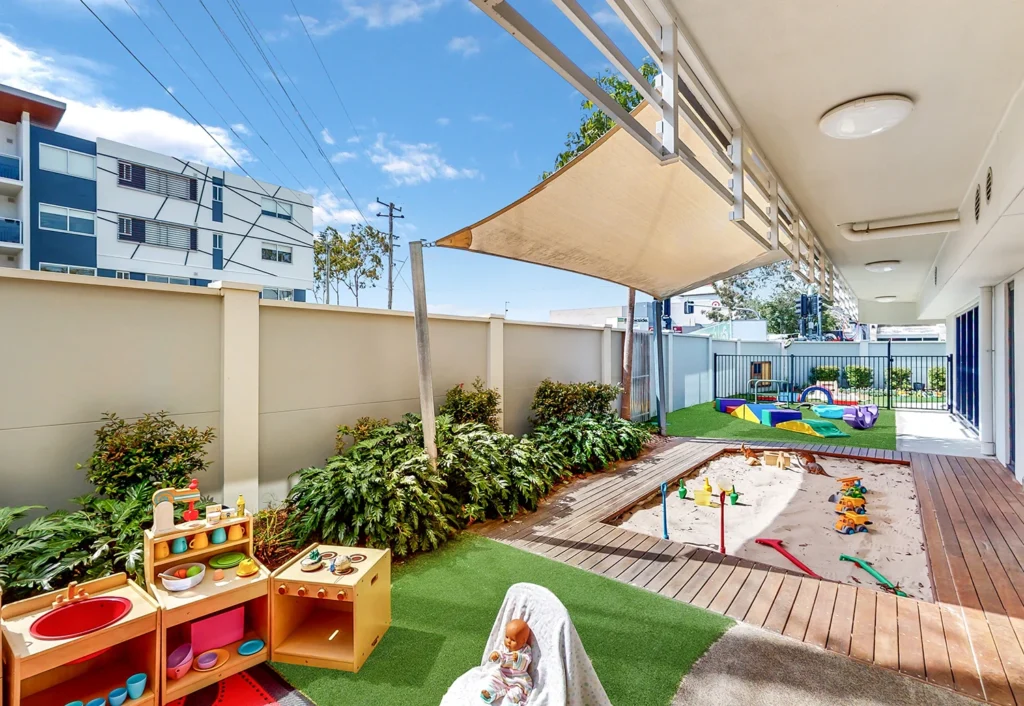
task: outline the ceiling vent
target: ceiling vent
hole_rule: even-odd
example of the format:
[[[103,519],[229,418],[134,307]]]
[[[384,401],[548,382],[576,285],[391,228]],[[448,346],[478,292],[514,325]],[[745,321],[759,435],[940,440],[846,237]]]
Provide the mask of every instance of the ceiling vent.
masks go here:
[[[981,190],[980,185],[976,185],[976,190],[974,202],[974,215],[976,223],[978,223],[980,219],[981,201]]]
[[[991,201],[993,180],[993,172],[990,166],[987,171],[985,191],[986,195],[986,203],[989,203]]]
[[[938,281],[937,272],[937,266],[933,268],[933,283],[936,287],[937,285],[937,279]]]

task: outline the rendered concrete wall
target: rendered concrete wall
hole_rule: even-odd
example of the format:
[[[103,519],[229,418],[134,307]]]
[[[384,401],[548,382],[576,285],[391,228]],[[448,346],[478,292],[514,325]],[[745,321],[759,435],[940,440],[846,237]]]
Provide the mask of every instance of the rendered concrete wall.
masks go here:
[[[52,509],[70,507],[69,500],[90,490],[84,470],[76,470],[75,464],[86,462],[92,451],[95,432],[107,410],[129,420],[165,409],[177,422],[200,427],[219,427],[221,338],[220,299],[216,292],[195,288],[125,282],[35,272],[7,271],[0,279],[0,357],[7,367],[0,404],[0,505],[43,504]],[[222,476],[220,432],[209,451],[211,470],[200,478],[201,488],[219,498]]]

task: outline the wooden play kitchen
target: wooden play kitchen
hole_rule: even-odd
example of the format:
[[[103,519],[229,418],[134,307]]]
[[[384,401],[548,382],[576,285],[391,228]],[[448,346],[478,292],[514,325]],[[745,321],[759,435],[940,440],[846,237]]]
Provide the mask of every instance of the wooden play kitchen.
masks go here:
[[[144,572],[148,593],[121,573],[1,607],[3,645],[1,690],[3,706],[158,706],[162,706],[272,658],[279,661],[355,672],[361,668],[390,625],[390,551],[365,548],[314,545],[272,574],[253,555],[253,519],[240,496],[236,508],[208,505],[201,519],[195,505],[201,500],[196,480],[185,489],[163,489],[154,493],[154,525],[143,533]],[[182,522],[174,524],[174,503],[187,503]]]
[[[391,624],[390,588],[390,550],[313,544],[272,574],[272,600],[271,657],[273,661],[358,672]]]
[[[158,679],[161,669],[159,624],[160,614],[157,602],[124,574],[117,574],[10,604],[0,609],[0,622],[2,626],[6,696],[7,706],[60,706],[75,702],[86,704],[99,699],[114,706],[127,702],[133,706],[152,706],[157,703]]]

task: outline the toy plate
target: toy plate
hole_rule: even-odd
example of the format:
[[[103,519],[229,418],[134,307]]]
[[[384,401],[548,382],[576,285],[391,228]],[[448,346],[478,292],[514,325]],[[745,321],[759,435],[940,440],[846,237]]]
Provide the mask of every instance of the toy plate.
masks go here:
[[[195,671],[202,672],[212,671],[223,665],[227,661],[230,656],[226,649],[215,649],[198,656],[193,664],[193,668]],[[205,655],[211,654],[211,653],[215,654],[217,658],[215,662],[206,668],[199,668],[199,660]]]
[[[209,566],[215,569],[226,569],[235,567],[243,561],[247,556],[241,552],[228,552],[217,555],[210,559]]]
[[[255,654],[261,650],[262,650],[265,644],[264,641],[256,639],[247,641],[238,647],[238,654],[244,656],[249,656]]]

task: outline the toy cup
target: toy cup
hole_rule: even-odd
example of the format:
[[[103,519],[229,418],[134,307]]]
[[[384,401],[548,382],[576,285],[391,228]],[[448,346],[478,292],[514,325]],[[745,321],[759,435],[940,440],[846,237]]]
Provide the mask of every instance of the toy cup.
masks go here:
[[[219,527],[214,529],[211,535],[210,541],[214,544],[221,544],[227,541],[227,533],[223,527]]]
[[[178,537],[172,541],[170,548],[171,553],[177,554],[184,553],[188,548],[188,543],[184,537]]]
[[[84,705],[82,701],[72,701],[74,702],[70,702],[64,706],[84,706]]]
[[[147,679],[147,675],[144,673],[138,673],[128,678],[126,686],[128,694],[131,699],[136,699],[140,698],[145,690]]]
[[[227,538],[230,541],[241,540],[244,536],[244,532],[243,528],[241,524],[236,524],[228,527]]]
[[[160,560],[168,557],[170,553],[170,549],[168,544],[165,540],[160,542],[158,542],[154,545],[155,559]]]
[[[119,687],[110,692],[108,696],[108,699],[110,706],[121,706],[127,698],[127,689],[124,687]]]
[[[189,545],[193,549],[203,549],[209,546],[209,539],[205,531],[195,534]]]
[[[101,697],[92,700],[87,703],[86,706],[106,706],[107,702],[105,698]]]

